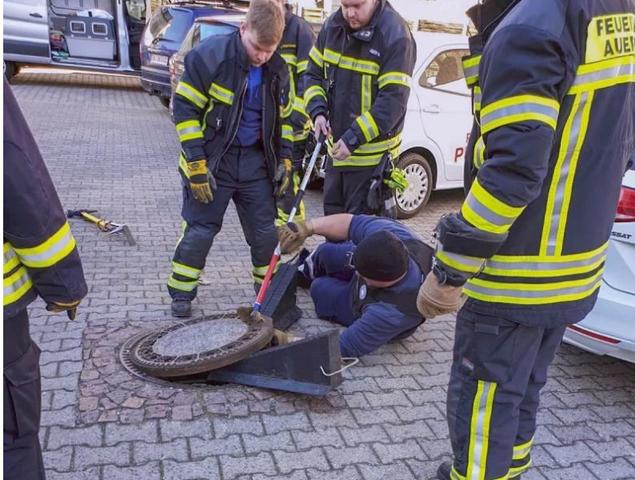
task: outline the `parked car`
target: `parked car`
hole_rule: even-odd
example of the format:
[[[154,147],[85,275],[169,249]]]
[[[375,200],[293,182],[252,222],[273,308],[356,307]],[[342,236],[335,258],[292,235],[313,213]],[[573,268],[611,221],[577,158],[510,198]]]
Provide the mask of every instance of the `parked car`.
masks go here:
[[[139,43],[145,23],[146,0],[5,0],[3,15],[3,47],[4,73],[10,81],[22,65],[42,65],[128,74],[138,74],[140,69]]]
[[[635,363],[635,164],[624,177],[615,221],[609,242],[608,251],[603,278],[597,302],[594,308],[584,320],[567,328],[564,338],[565,342],[599,355],[607,355]]]
[[[153,15],[143,33],[141,44],[141,83],[144,89],[152,95],[157,95],[163,104],[168,108],[171,95],[169,63],[170,59],[180,48],[192,26],[199,18],[212,16],[219,17],[235,14],[242,11],[241,7],[249,2],[218,2],[188,1],[186,2],[176,2],[160,7]]]

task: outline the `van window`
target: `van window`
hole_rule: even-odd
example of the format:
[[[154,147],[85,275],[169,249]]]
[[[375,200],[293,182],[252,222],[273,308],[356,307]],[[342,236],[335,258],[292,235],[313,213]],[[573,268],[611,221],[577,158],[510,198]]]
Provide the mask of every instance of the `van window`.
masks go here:
[[[463,79],[464,75],[462,65],[462,58],[469,54],[468,50],[463,49],[447,50],[436,56],[432,62],[427,66],[418,83],[425,88],[443,89],[444,86],[449,87],[453,83]]]

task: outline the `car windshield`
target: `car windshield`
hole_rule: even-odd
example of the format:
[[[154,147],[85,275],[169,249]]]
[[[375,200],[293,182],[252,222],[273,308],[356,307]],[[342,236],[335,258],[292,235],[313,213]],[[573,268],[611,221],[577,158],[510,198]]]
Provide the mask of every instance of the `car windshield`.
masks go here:
[[[190,14],[184,10],[163,8],[160,15],[156,15],[149,27],[154,38],[164,40],[180,43],[188,32],[190,25]]]
[[[207,24],[203,23],[200,27],[200,41],[206,38],[214,35],[218,35],[227,34],[233,32],[237,28],[230,25],[224,24]]]

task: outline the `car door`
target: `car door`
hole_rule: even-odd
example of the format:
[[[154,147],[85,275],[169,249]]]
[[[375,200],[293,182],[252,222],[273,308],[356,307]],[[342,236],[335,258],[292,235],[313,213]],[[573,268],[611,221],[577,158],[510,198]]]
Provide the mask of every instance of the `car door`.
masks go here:
[[[44,63],[50,62],[50,51],[48,17],[47,0],[3,0],[3,52],[5,61]]]
[[[459,181],[463,179],[463,167],[466,147],[472,123],[471,100],[471,95],[464,80],[461,58],[468,54],[468,50],[464,48],[449,46],[435,51],[423,65],[417,73],[418,79],[414,86],[419,100],[422,124],[427,137],[436,145],[441,153],[443,162],[446,181]]]
[[[145,0],[126,0],[125,5],[126,23],[129,35],[129,49],[130,63],[133,69],[140,70],[141,66],[140,47],[141,38],[146,24],[146,5]]]

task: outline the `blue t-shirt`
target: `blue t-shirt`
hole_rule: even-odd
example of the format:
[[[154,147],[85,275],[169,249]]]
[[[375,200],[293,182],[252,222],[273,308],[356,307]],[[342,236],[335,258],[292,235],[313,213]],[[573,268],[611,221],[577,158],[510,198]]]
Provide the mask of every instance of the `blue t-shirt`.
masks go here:
[[[262,120],[262,97],[263,67],[258,67],[250,66],[248,75],[247,90],[244,101],[242,114],[237,133],[234,142],[235,145],[246,147],[254,145],[260,140]]]

